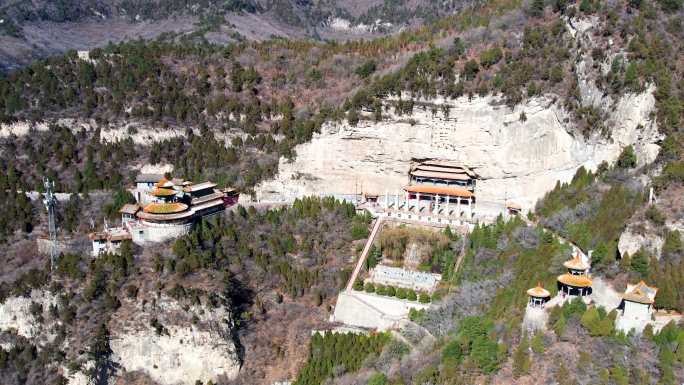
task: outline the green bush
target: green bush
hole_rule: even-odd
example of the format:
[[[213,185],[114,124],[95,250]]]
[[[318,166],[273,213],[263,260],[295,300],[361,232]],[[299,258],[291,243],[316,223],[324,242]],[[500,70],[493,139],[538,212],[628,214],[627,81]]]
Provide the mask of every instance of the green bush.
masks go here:
[[[648,219],[654,224],[660,226],[664,225],[666,219],[663,213],[658,210],[658,208],[654,205],[650,205],[645,214],[647,218]]]
[[[417,295],[415,291],[411,289],[410,288],[407,292],[407,299],[412,301],[416,301],[417,299]]]
[[[502,59],[503,55],[501,48],[496,47],[483,51],[480,55],[480,63],[484,68],[488,68],[493,65],[497,63]]]
[[[396,296],[396,288],[392,286],[387,286],[386,289],[386,295],[389,296],[393,297]]]
[[[442,363],[449,365],[455,365],[459,364],[462,360],[464,355],[462,347],[460,341],[456,340],[453,340],[446,344],[442,351]]]
[[[387,383],[387,377],[382,373],[374,373],[370,378],[367,385],[386,385]]]
[[[353,286],[353,290],[360,291],[364,289],[363,282],[362,280],[358,279],[354,282]]]
[[[365,282],[364,288],[365,292],[369,293],[373,293],[375,292],[375,288],[373,284],[369,282],[367,282],[366,284]]]
[[[617,162],[617,166],[621,168],[632,168],[636,167],[637,162],[637,158],[633,146],[627,145],[623,150],[619,156]]]
[[[359,66],[355,69],[355,74],[362,78],[366,78],[370,76],[376,69],[376,62],[373,60],[368,60],[363,64]]]
[[[368,227],[363,223],[354,223],[351,228],[351,236],[353,240],[355,240],[364,239],[368,237],[369,233]]]
[[[422,291],[419,295],[419,302],[424,303],[429,303],[430,301],[430,297],[427,293],[423,292]]]
[[[403,288],[397,288],[396,291],[396,297],[400,299],[406,299],[407,297],[407,291]]]

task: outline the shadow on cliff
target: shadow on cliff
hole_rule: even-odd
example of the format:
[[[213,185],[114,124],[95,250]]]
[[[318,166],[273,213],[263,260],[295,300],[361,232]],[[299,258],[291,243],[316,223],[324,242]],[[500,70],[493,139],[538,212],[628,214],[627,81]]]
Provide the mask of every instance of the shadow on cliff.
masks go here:
[[[227,272],[224,278],[224,297],[228,302],[226,305],[230,308],[233,326],[231,329],[230,336],[235,346],[237,355],[241,367],[244,359],[245,349],[240,340],[240,334],[247,329],[248,325],[247,320],[243,319],[243,314],[247,314],[254,302],[254,292],[231,272]]]

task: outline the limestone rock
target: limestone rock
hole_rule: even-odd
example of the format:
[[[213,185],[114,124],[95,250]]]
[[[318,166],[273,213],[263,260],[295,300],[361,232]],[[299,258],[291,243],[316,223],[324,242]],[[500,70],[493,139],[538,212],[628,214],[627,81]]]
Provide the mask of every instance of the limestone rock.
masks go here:
[[[588,139],[576,134],[568,114],[562,107],[545,97],[535,98],[512,109],[501,104],[500,100],[493,96],[430,101],[440,109],[444,103],[451,107],[448,118],[440,112],[433,115],[429,109],[415,108],[410,119],[389,114],[384,121],[377,123],[366,120],[353,127],[345,123],[328,123],[310,142],[296,147],[297,156],[294,161],[280,160],[279,173],[274,180],[262,182],[256,189],[257,200],[282,201],[305,195],[371,193],[393,193],[408,183],[408,171],[413,162],[428,159],[443,159],[459,162],[475,171],[479,176],[476,192],[479,201],[502,202],[506,200],[517,202],[527,210],[559,181],[568,182],[580,166],[593,170],[603,161],[614,162],[626,145],[634,145],[640,164],[653,161],[659,149],[656,143],[660,138],[655,122],[649,117],[655,102],[651,89],[646,93],[626,96],[617,101],[608,123],[613,133],[609,139],[596,134]],[[527,120],[520,118],[523,111]]]
[[[153,313],[159,325],[164,326],[160,334],[151,325],[149,312],[132,312],[132,319],[123,320],[110,327],[112,331],[111,345],[113,352],[113,361],[118,363],[125,371],[142,371],[155,381],[162,385],[193,385],[198,379],[206,383],[209,379],[216,383],[218,375],[235,378],[240,368],[240,364],[235,346],[231,337],[232,322],[229,311],[222,307],[211,309],[207,307],[195,305],[185,309],[176,301],[167,297],[161,297]]]
[[[14,331],[19,335],[32,340],[39,346],[55,339],[55,334],[51,331],[55,329],[50,326],[55,322],[49,315],[49,306],[56,304],[56,298],[47,291],[39,290],[33,290],[28,297],[8,297],[0,306],[0,331]],[[40,305],[42,309],[43,324],[39,323],[31,310],[32,302]]]
[[[642,248],[649,253],[659,258],[661,254],[664,243],[664,239],[650,226],[646,223],[641,222],[630,224],[623,232],[620,237],[618,243],[618,250],[622,256],[626,253],[632,255]]]

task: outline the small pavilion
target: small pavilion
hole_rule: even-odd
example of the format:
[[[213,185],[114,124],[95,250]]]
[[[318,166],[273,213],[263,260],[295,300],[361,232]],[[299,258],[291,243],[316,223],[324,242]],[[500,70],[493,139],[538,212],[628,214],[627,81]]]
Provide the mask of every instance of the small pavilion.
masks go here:
[[[560,292],[569,295],[576,295],[581,296],[590,295],[592,291],[592,281],[588,273],[590,267],[588,263],[584,261],[578,253],[573,259],[564,262],[564,266],[568,269],[567,273],[558,276],[558,287]]]
[[[627,318],[645,320],[650,320],[654,302],[658,289],[659,288],[648,286],[643,280],[636,284],[628,284],[625,292],[622,297],[623,298],[622,309],[622,315]]]
[[[550,296],[550,292],[542,287],[540,282],[536,287],[527,290],[527,293],[530,298],[529,299],[528,306],[534,308],[544,308],[545,303],[549,300]]]

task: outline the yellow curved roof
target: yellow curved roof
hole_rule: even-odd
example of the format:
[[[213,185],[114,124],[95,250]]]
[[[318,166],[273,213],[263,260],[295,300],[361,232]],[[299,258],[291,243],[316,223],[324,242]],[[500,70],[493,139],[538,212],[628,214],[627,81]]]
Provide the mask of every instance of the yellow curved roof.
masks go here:
[[[538,285],[535,287],[528,290],[527,289],[527,293],[529,296],[542,298],[549,297],[550,297],[550,292],[542,287],[539,282]]]
[[[590,266],[582,260],[578,252],[573,259],[566,261],[563,265],[567,268],[575,270],[588,270]]]
[[[156,187],[161,188],[169,188],[174,186],[173,182],[170,181],[164,177],[158,181],[155,185]]]
[[[657,293],[658,288],[649,286],[642,280],[638,284],[634,285],[628,285],[627,289],[623,295],[623,299],[629,301],[636,302],[644,304],[650,304],[654,303],[654,299]]]
[[[558,281],[565,285],[576,287],[591,287],[592,281],[588,276],[584,275],[574,275],[565,273],[557,277]]]
[[[168,196],[172,196],[176,194],[176,193],[177,192],[172,189],[168,188],[155,188],[150,194],[154,196],[160,197],[164,196],[164,197]]]
[[[181,203],[176,202],[174,203],[151,203],[145,206],[142,210],[146,213],[159,214],[169,214],[178,213],[184,211],[188,209],[188,205]]]
[[[411,193],[420,193],[445,195],[462,197],[465,198],[469,198],[474,196],[474,194],[466,189],[453,187],[446,187],[423,185],[410,185],[405,187],[404,186],[404,190]]]

